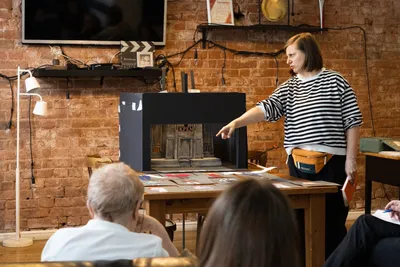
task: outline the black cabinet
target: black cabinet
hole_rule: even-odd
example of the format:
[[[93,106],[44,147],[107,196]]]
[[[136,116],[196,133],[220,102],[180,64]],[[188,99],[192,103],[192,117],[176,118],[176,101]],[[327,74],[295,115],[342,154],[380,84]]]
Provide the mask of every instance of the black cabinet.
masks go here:
[[[138,171],[151,171],[151,126],[155,124],[212,124],[219,129],[232,120],[243,114],[246,110],[246,97],[244,93],[120,93],[120,99],[119,114],[120,132],[119,136],[120,142],[120,161],[124,162],[133,168]],[[246,126],[236,130],[234,136],[229,139],[223,140],[219,137],[215,137],[216,142],[219,142],[219,147],[224,147],[229,151],[228,155],[224,160],[228,161],[238,169],[247,168],[247,131]]]

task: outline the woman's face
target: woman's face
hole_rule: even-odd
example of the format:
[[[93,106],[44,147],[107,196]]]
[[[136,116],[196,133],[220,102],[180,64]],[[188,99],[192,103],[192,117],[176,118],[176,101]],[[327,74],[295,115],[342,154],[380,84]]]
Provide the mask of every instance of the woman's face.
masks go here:
[[[292,71],[297,74],[301,74],[305,70],[303,68],[305,60],[305,55],[302,51],[297,48],[297,45],[298,44],[294,43],[286,47],[287,63]]]

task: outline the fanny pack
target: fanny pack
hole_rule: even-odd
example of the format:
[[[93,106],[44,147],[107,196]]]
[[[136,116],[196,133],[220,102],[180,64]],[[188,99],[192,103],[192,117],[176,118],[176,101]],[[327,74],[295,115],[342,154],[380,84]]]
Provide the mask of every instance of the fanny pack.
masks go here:
[[[298,170],[303,171],[301,172],[312,174],[316,174],[320,172],[321,170],[327,163],[332,157],[334,155],[327,153],[324,152],[310,151],[296,148],[292,150],[292,155],[294,162],[294,163]]]

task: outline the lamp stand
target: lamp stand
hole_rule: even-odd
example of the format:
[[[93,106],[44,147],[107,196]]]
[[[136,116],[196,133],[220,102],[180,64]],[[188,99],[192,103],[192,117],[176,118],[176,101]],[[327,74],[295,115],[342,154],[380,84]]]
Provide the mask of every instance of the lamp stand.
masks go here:
[[[8,239],[3,241],[3,246],[8,247],[24,247],[31,246],[33,243],[33,239],[29,238],[24,238],[18,237],[20,238],[14,238]]]
[[[3,241],[3,246],[8,247],[24,247],[29,246],[33,244],[33,240],[29,238],[21,238],[20,231],[20,180],[19,157],[20,135],[20,76],[20,71],[21,73],[20,67],[18,67],[17,74],[17,122],[16,126],[17,134],[16,168],[16,184],[15,188],[16,196],[16,234],[15,238],[8,239]]]

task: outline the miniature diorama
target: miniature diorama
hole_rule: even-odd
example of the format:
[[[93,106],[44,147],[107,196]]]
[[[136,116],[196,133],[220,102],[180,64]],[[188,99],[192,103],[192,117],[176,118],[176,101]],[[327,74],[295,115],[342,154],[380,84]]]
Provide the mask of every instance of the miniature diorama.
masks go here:
[[[152,168],[170,168],[193,167],[212,167],[221,166],[221,159],[214,156],[213,135],[210,128],[207,124],[164,124],[160,125],[152,125],[151,132],[151,164]]]
[[[138,171],[143,172],[161,171],[166,172],[201,171],[229,171],[233,169],[247,169],[247,135],[246,126],[235,130],[230,139],[223,139],[214,135],[225,125],[243,114],[246,110],[246,99],[244,93],[129,93],[123,92],[120,96],[119,111],[119,124],[120,160]]]

